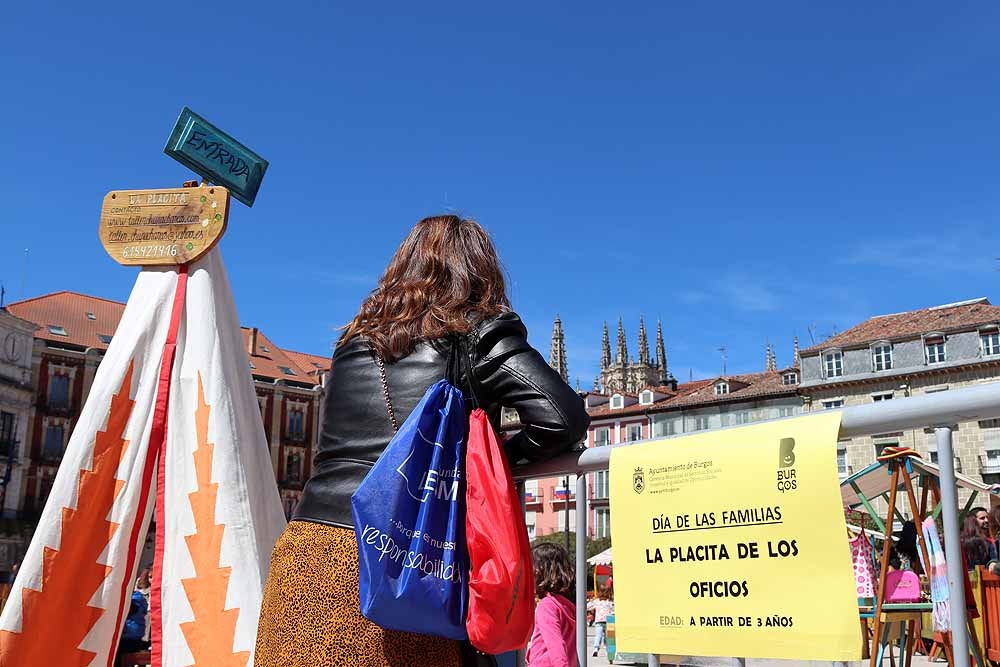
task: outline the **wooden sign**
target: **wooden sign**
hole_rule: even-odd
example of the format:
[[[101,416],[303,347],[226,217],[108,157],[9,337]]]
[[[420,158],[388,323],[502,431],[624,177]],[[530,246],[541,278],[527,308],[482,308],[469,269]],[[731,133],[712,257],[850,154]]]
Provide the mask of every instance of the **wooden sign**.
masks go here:
[[[225,230],[228,220],[229,192],[221,186],[203,186],[150,190],[122,190],[109,192],[103,200],[99,231],[102,244],[111,257],[122,265],[174,265],[186,263],[198,258],[214,246]]]
[[[208,182],[221,185],[229,189],[235,198],[248,206],[252,206],[269,163],[247,147],[188,108],[184,107],[163,151],[200,175]]]

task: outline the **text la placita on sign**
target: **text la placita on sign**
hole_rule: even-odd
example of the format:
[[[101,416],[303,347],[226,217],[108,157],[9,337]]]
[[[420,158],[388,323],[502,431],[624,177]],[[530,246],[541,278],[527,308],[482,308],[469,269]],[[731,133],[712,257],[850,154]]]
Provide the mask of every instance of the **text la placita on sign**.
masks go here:
[[[616,629],[619,651],[674,655],[743,657],[810,660],[860,660],[856,591],[839,490],[836,457],[840,413],[821,414],[615,449],[611,454],[610,481],[615,577]]]
[[[183,264],[195,260],[210,250],[224,233],[228,222],[229,192],[219,185],[148,190],[118,190],[110,192],[105,196],[102,206],[99,233],[102,244],[110,256],[121,264],[146,266]]]

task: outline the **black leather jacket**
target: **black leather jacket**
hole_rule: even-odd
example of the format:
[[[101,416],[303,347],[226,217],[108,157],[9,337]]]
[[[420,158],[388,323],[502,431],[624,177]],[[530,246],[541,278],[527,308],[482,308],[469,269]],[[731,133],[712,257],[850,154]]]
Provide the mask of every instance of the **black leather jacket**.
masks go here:
[[[431,384],[446,377],[466,395],[466,410],[473,409],[472,390],[480,406],[489,414],[494,426],[498,425],[501,406],[513,408],[518,413],[523,429],[505,445],[511,461],[538,461],[573,447],[583,439],[590,421],[582,400],[526,341],[526,330],[517,314],[507,313],[485,321],[465,336],[418,343],[410,355],[385,367],[393,407],[400,424],[406,419]],[[394,435],[384,400],[379,373],[369,346],[358,337],[337,348],[325,390],[320,440],[312,474],[292,518],[352,528],[351,496]]]

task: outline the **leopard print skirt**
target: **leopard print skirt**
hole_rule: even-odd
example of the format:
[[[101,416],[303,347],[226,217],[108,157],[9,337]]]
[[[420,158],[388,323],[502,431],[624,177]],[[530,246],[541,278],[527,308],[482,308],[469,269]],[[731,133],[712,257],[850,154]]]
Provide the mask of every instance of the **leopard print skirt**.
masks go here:
[[[460,651],[458,642],[427,636],[384,630],[363,617],[359,608],[359,580],[357,547],[354,531],[306,521],[292,521],[275,546],[263,599],[254,660],[255,667],[400,667],[414,665],[425,667],[460,667]]]

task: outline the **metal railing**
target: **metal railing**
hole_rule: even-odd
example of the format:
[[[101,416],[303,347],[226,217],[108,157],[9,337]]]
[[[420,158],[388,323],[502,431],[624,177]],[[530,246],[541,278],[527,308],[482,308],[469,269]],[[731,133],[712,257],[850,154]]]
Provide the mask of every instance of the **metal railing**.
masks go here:
[[[896,431],[930,428],[935,430],[941,475],[942,511],[946,555],[962,553],[959,536],[957,492],[952,437],[953,427],[961,422],[973,422],[1000,417],[1000,382],[996,382],[895,400],[841,408],[841,425],[839,437],[843,439]],[[576,536],[575,542],[577,650],[581,667],[587,663],[586,587],[587,579],[586,546],[588,502],[585,473],[608,469],[612,451],[618,447],[641,446],[642,442],[627,442],[568,453],[542,463],[515,467],[512,475],[518,481],[576,474]],[[961,559],[952,557],[947,559],[951,613],[951,627],[962,628],[966,627],[964,577]],[[953,636],[955,667],[969,667],[969,653],[966,633],[956,632]],[[658,656],[649,654],[648,665],[659,665]],[[655,440],[667,440],[682,436],[669,436]]]

